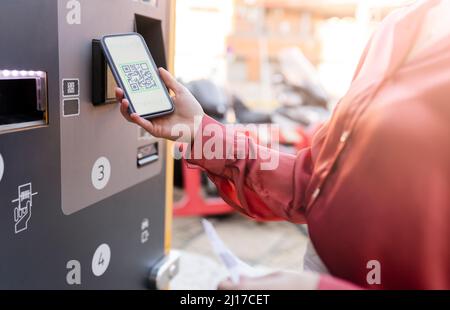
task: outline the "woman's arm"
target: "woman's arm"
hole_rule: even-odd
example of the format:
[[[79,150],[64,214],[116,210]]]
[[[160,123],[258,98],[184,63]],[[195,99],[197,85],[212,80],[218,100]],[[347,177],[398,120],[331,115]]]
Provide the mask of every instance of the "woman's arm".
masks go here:
[[[294,222],[301,223],[305,222],[303,215],[303,208],[306,190],[313,167],[311,156],[311,152],[309,148],[303,150],[296,156],[282,153],[259,145],[250,137],[234,130],[232,126],[226,126],[205,115],[192,145],[190,155],[189,164],[203,168],[217,187],[222,198],[232,206],[241,212],[255,219],[262,220],[273,220],[284,219]],[[218,148],[222,152],[216,152]]]
[[[175,106],[175,112],[170,115],[150,120],[143,119],[136,114],[129,115],[127,111],[129,103],[124,97],[122,89],[117,89],[116,94],[117,99],[121,104],[121,112],[128,121],[138,124],[154,136],[193,144],[190,165],[199,166],[207,171],[209,176],[217,186],[223,199],[238,210],[254,219],[267,220],[285,219],[293,222],[304,223],[303,208],[306,194],[306,190],[313,168],[313,163],[310,149],[302,150],[298,156],[287,155],[258,145],[250,138],[224,126],[205,115],[200,105],[190,92],[173,78],[166,70],[160,68],[160,75],[166,85],[174,94],[173,99]],[[222,147],[222,156],[215,156],[211,158],[208,152],[212,145],[213,154],[221,154],[216,147]]]

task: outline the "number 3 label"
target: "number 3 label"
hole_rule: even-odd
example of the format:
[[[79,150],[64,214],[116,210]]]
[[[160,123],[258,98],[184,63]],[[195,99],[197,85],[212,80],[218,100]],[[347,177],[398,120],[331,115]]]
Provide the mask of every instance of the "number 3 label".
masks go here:
[[[111,174],[111,166],[109,160],[105,157],[101,157],[96,160],[92,169],[91,176],[91,180],[93,185],[97,190],[101,190],[105,188],[109,181]]]

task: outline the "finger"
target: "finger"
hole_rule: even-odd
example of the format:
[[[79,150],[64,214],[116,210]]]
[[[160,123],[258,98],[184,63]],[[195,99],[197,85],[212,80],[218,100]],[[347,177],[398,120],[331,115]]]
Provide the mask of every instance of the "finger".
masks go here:
[[[122,89],[118,87],[116,87],[115,92],[116,98],[118,102],[121,102],[124,97],[124,93]]]
[[[123,99],[121,102],[120,109],[121,113],[125,119],[126,119],[130,122],[132,122],[132,119],[130,117],[129,112],[128,114],[129,103],[127,99]]]
[[[170,89],[176,94],[180,93],[182,90],[182,86],[168,71],[163,68],[159,68],[160,75],[162,79],[166,86]]]
[[[237,290],[238,288],[238,286],[233,283],[230,278],[229,278],[225,280],[221,282],[220,282],[217,288],[219,290]]]
[[[132,113],[130,116],[131,121],[136,124],[142,127],[143,128],[152,135],[154,136],[158,136],[154,133],[154,128],[153,123],[141,117],[136,113]]]

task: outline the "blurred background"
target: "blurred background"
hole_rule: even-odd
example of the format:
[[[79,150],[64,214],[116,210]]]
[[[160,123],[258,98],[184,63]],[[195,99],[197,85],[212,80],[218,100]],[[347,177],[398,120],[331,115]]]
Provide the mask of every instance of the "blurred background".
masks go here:
[[[176,15],[176,35],[175,74],[195,95],[208,114],[223,122],[269,124],[277,125],[276,142],[271,134],[251,133],[259,140],[264,139],[276,143],[280,150],[294,154],[309,145],[311,137],[320,125],[327,120],[333,107],[345,93],[349,86],[361,53],[374,30],[383,18],[393,10],[412,2],[404,0],[177,0]],[[277,269],[301,270],[308,237],[307,226],[285,223],[263,223],[255,222],[235,213],[218,197],[214,187],[200,171],[186,169],[185,162],[177,161],[175,165],[174,220],[173,247],[183,250],[181,273],[174,281],[173,288],[200,289],[213,288],[226,273],[210,248],[200,222],[202,216],[211,219],[226,244],[242,259],[250,264]]]

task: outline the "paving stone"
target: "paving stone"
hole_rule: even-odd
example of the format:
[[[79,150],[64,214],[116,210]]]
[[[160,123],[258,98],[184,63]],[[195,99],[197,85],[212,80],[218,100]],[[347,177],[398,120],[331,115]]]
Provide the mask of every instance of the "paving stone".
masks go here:
[[[180,264],[180,270],[178,275],[171,281],[171,290],[215,290],[220,281],[228,277],[227,269],[214,260],[207,256],[181,251]]]
[[[236,214],[223,218],[210,218],[219,235],[232,252],[245,262],[255,266],[268,267],[273,269],[302,270],[303,257],[308,239],[297,226],[286,222],[278,222],[258,223],[238,214]],[[208,240],[203,230],[200,217],[191,217],[189,218],[174,218],[172,247],[182,250],[180,273],[172,284],[172,289],[215,289],[219,280],[228,274],[212,250]]]

